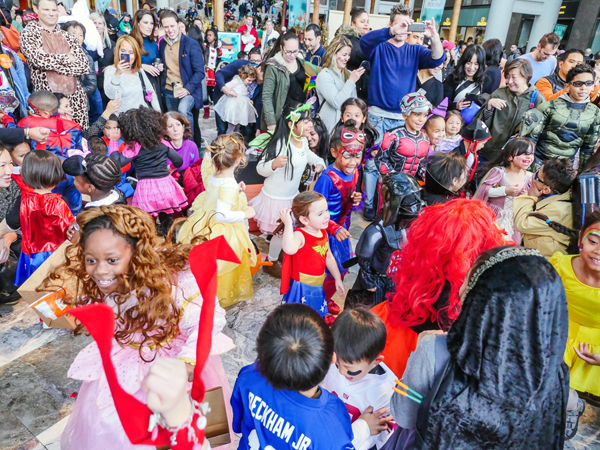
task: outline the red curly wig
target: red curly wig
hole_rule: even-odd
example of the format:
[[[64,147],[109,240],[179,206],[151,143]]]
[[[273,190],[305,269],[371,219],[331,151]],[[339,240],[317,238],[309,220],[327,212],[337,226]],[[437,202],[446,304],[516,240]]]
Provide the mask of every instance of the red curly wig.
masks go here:
[[[462,199],[456,199],[442,205],[435,205],[425,208],[419,217],[412,224],[407,235],[407,243],[403,249],[394,253],[388,272],[397,286],[390,305],[391,319],[395,325],[410,327],[419,325],[429,320],[438,322],[442,329],[447,330],[459,314],[461,305],[459,295],[460,288],[472,264],[480,254],[496,246],[505,245],[505,232],[495,225],[496,217],[492,210],[482,201]],[[440,320],[440,311],[434,306],[447,282],[450,287],[449,301],[443,309],[448,320]]]

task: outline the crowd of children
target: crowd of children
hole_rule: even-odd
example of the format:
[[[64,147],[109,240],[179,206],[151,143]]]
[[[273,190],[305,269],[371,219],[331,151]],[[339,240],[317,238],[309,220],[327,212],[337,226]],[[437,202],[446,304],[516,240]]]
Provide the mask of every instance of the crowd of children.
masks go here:
[[[112,347],[97,340],[80,351],[67,374],[83,383],[60,442],[63,449],[157,448],[158,429],[172,433],[172,448],[194,448],[203,437],[208,409],[188,395],[198,377],[207,389],[222,387],[230,438],[237,432],[240,449],[282,449],[523,448],[528,445],[557,449],[574,436],[587,403],[600,405],[600,217],[597,198],[587,195],[599,185],[600,161],[590,150],[600,140],[600,114],[588,99],[597,75],[591,68],[575,66],[568,72],[566,92],[550,104],[530,85],[531,63],[515,59],[503,71],[508,83],[480,102],[485,49],[470,45],[462,53],[482,63],[461,61],[449,102],[457,110],[434,108],[423,89],[403,95],[388,129],[377,128],[367,101],[352,97],[343,101],[329,132],[330,118],[310,93],[311,75],[280,39],[273,46],[293,59],[275,95],[307,101],[284,101],[276,123],[249,143],[245,131],[260,124],[261,108],[253,95],[264,80],[263,68],[254,62],[238,65],[226,83],[218,72],[219,48],[215,29],[206,31],[209,75],[205,88],[223,92],[212,108],[228,129],[209,143],[193,139],[195,126],[186,114],[143,105],[122,111],[126,91],[114,96],[84,129],[74,120],[69,95],[36,89],[28,98],[28,114],[18,119],[3,111],[0,115],[5,130],[25,129],[25,142],[0,141],[0,264],[4,264],[1,304],[14,301],[15,288],[26,282],[65,241],[69,241],[62,264],[47,271],[42,287],[48,289],[65,276],[77,284],[77,294],[64,299],[67,306],[81,312],[94,303],[109,309],[115,325]],[[241,369],[232,390],[220,357],[236,346],[224,333],[226,309],[254,297],[253,276],[260,268],[279,285],[282,304],[269,314],[258,332],[256,362]],[[216,267],[216,298],[202,298],[205,280],[192,263],[191,250],[205,242],[227,243],[228,258],[203,253]],[[563,101],[582,105],[587,112],[585,139],[555,142],[561,133],[546,128],[556,122]],[[123,393],[150,407],[149,440],[135,446],[120,397]],[[259,45],[250,25],[241,36],[244,51]],[[245,186],[252,155],[252,175],[264,179],[259,191]],[[86,27],[70,21],[66,30],[83,42]],[[212,336],[208,359],[196,364],[206,335]],[[269,243],[264,263],[254,237],[262,234]],[[199,325],[209,305],[214,305],[212,329]],[[343,282],[354,264],[359,266],[352,288]],[[527,93],[526,101],[507,107],[507,99]],[[358,237],[351,225],[370,221]],[[391,33],[408,23],[390,23]]]

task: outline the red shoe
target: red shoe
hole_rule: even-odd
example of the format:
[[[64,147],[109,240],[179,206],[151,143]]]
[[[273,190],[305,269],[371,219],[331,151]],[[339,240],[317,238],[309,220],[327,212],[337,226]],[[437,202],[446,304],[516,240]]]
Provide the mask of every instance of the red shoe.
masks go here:
[[[336,319],[333,315],[329,314],[324,317],[324,320],[327,326],[331,327],[335,321]]]
[[[339,314],[341,310],[339,306],[332,300],[329,300],[327,304],[329,314],[336,315],[338,315]]]

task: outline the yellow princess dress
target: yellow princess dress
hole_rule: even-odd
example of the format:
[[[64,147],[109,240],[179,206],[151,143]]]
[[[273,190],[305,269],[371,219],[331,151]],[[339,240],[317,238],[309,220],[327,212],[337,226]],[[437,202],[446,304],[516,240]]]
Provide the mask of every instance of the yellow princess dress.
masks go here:
[[[574,351],[574,347],[579,348],[579,343],[589,343],[590,353],[600,353],[600,288],[595,288],[582,283],[577,279],[572,266],[572,260],[579,255],[564,255],[558,252],[548,260],[555,268],[563,282],[567,298],[569,317],[569,330],[567,344],[564,359],[570,370],[570,387],[578,391],[591,393],[596,396],[600,396],[600,366],[591,365],[580,359]]]
[[[234,178],[218,178],[214,177],[215,169],[209,154],[205,154],[201,167],[201,173],[206,189],[195,200],[190,208],[191,214],[178,233],[177,241],[183,243],[189,243],[195,236],[208,233],[207,238],[211,239],[220,236],[224,236],[241,261],[240,264],[222,261],[218,261],[218,282],[217,293],[221,306],[225,308],[244,300],[250,299],[253,295],[251,268],[256,265],[257,259],[255,248],[250,238],[247,223],[244,216],[244,211],[247,206],[247,199]]]

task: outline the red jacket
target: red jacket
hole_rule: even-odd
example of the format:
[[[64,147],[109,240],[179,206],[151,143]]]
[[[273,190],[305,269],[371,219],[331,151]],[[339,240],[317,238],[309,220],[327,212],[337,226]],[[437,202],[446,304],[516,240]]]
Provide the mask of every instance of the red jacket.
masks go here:
[[[186,169],[183,175],[183,184],[184,192],[188,199],[189,204],[192,204],[196,197],[205,190],[201,174],[201,167],[203,158],[201,158],[191,166]]]
[[[260,45],[258,35],[255,27],[252,27],[252,29],[250,32],[250,34],[254,36],[256,40],[255,41],[253,45],[255,47],[259,47]],[[243,35],[243,34],[247,28],[247,25],[243,24],[245,25],[240,26],[237,31]]]

